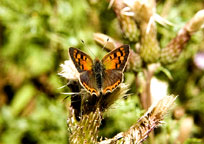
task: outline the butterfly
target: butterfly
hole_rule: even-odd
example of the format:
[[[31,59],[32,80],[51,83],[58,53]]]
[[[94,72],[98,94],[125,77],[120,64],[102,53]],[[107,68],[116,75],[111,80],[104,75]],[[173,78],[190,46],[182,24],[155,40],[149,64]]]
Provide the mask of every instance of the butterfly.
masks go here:
[[[92,60],[90,56],[89,56],[83,52],[76,48],[70,47],[69,50],[69,56],[73,62],[76,68],[80,75],[79,76],[79,81],[82,86],[92,95],[101,96],[99,95],[104,95],[109,92],[113,92],[122,81],[123,83],[123,72],[128,60],[129,54],[129,45],[123,45],[113,50],[107,54],[100,60],[96,58],[95,60]]]

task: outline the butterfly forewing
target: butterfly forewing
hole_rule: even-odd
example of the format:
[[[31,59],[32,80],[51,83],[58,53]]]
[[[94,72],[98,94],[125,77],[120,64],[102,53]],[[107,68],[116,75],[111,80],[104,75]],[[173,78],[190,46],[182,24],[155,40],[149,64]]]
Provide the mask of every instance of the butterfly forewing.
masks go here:
[[[123,71],[127,61],[129,54],[129,47],[128,45],[124,45],[122,46],[118,48],[117,48],[109,53],[105,56],[104,57],[102,60],[103,65],[105,69],[106,70],[110,70],[110,69],[114,70],[118,70]]]
[[[93,62],[92,60],[88,55],[81,51],[75,48],[71,47],[70,49],[69,47],[69,53],[70,57],[72,60],[75,66],[79,73],[84,72],[82,71],[92,70]]]

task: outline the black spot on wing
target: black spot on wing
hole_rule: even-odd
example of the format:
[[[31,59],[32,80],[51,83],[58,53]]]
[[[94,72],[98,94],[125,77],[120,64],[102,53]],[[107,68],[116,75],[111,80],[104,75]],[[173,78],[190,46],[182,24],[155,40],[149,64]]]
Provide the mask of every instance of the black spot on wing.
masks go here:
[[[80,65],[80,59],[78,59],[78,65]]]
[[[121,55],[122,57],[123,55],[123,53],[121,49],[119,49],[119,51]]]
[[[116,62],[115,67],[116,68],[118,68],[118,64]]]
[[[119,56],[118,61],[118,63],[121,64],[121,61]]]
[[[118,56],[116,55],[118,54],[114,53],[114,58]]]

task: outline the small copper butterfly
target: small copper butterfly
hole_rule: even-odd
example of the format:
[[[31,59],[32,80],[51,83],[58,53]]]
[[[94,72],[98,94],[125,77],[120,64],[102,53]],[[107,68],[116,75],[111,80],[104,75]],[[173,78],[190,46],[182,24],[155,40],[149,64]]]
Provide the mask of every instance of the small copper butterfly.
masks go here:
[[[115,89],[116,89],[119,84],[123,81],[123,73],[125,66],[126,66],[129,55],[129,45],[123,45],[113,50],[106,55],[104,56],[102,60],[97,59],[97,58],[93,61],[88,55],[76,48],[70,47],[69,50],[69,55],[75,66],[80,75],[79,80],[82,86],[92,95],[101,96],[99,95],[104,95],[109,92],[111,92]]]

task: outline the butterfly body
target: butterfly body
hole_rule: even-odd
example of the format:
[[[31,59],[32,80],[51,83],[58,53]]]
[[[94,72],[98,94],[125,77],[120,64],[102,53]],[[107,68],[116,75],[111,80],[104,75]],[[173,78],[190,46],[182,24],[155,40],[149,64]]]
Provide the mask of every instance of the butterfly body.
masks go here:
[[[107,54],[102,60],[96,59],[93,61],[88,55],[81,51],[75,48],[69,48],[69,54],[76,68],[80,74],[80,76],[79,80],[81,84],[91,95],[95,94],[97,96],[111,92],[123,81],[123,71],[127,62],[127,61],[129,54],[129,47],[128,45],[124,45]]]
[[[93,67],[93,73],[95,77],[98,89],[100,90],[98,91],[101,91],[102,85],[102,80],[104,72],[104,69],[102,64],[100,60],[96,59],[94,62]]]

